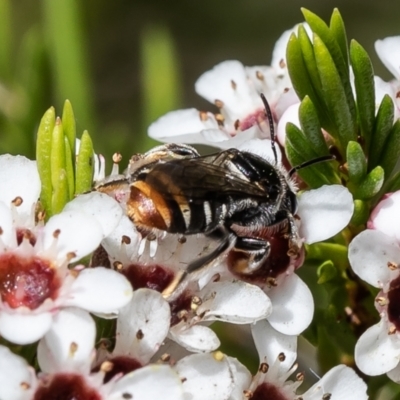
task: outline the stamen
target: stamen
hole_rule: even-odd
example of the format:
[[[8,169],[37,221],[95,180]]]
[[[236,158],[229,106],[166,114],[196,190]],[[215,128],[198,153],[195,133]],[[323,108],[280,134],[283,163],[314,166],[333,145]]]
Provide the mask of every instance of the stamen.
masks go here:
[[[13,201],[12,199],[12,204],[17,207],[18,207],[23,203],[23,199],[19,196],[17,196]]]
[[[214,102],[215,105],[219,108],[220,108],[220,109],[224,107],[224,103],[220,100],[216,99]]]

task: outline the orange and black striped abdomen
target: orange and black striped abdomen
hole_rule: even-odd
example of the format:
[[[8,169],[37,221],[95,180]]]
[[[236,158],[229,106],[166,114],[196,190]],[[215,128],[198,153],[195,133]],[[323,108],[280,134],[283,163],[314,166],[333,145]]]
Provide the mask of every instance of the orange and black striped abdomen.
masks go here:
[[[128,215],[135,225],[143,229],[150,229],[154,228],[172,233],[190,234],[199,233],[205,233],[214,229],[219,224],[222,205],[203,197],[196,198],[191,191],[187,190],[189,183],[185,179],[183,167],[180,163],[165,163],[140,171],[130,185],[130,198],[127,205]]]

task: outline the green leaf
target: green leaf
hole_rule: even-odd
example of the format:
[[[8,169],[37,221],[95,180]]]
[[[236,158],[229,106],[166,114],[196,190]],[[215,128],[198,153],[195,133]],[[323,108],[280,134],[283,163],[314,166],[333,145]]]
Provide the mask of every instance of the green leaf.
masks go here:
[[[383,167],[385,174],[386,179],[388,179],[393,171],[398,161],[400,153],[400,120],[398,119],[393,126],[385,143],[383,151],[381,156],[379,160],[379,165]]]
[[[312,102],[307,95],[302,101],[299,110],[299,118],[302,129],[306,136],[309,141],[309,143],[317,156],[329,155],[329,150],[327,144],[323,135],[317,113],[315,108]]]
[[[92,189],[92,183],[94,168],[94,161],[93,159],[94,155],[93,144],[89,134],[87,131],[84,131],[81,140],[78,156],[77,155],[76,173],[75,194],[79,194],[84,193]]]
[[[338,44],[342,54],[345,64],[349,65],[348,64],[348,47],[347,36],[345,28],[344,22],[338,9],[335,8],[332,14],[329,28],[332,35],[336,40]]]
[[[354,212],[351,220],[351,224],[355,226],[359,226],[364,224],[368,221],[370,210],[368,203],[362,200],[358,199],[354,200]]]
[[[392,128],[394,119],[394,105],[392,100],[390,96],[386,94],[383,98],[378,110],[376,118],[372,137],[371,142],[368,153],[368,169],[371,170],[376,166],[379,165],[379,161],[387,138]]]
[[[362,181],[366,177],[367,171],[367,162],[363,150],[358,142],[350,141],[347,147],[347,156],[346,154],[349,175],[350,181],[355,184],[357,184]]]
[[[61,169],[57,178],[54,183],[54,190],[52,198],[52,214],[54,215],[60,213],[63,209],[65,205],[68,201],[68,186],[67,175],[64,169]]]
[[[365,146],[368,150],[375,119],[375,93],[374,74],[373,67],[367,52],[365,50],[359,43],[352,39],[350,46],[350,54],[351,62],[354,74],[354,82],[356,91],[357,107],[362,134],[366,144]]]
[[[382,187],[384,180],[384,171],[382,167],[378,166],[374,168],[360,184],[355,192],[355,198],[358,199],[366,200],[370,199],[376,195]]]
[[[75,160],[75,157],[72,157],[72,154],[68,138],[64,136],[65,148],[65,155],[66,164],[65,169],[68,185],[68,201],[73,199],[75,191],[74,165],[73,160]]]
[[[47,110],[42,118],[37,132],[36,153],[36,157],[38,170],[41,181],[41,192],[40,199],[42,206],[46,213],[46,216],[49,217],[49,213],[51,208],[52,198],[51,162],[51,154],[52,134],[55,123],[55,109],[52,107]]]
[[[64,134],[68,140],[72,155],[75,159],[76,130],[76,124],[74,115],[71,103],[69,100],[65,100],[63,110],[62,118],[62,122]]]
[[[54,199],[57,199],[57,208],[58,211],[60,207],[59,200],[62,198],[68,199],[68,186],[62,181],[67,179],[65,171],[66,167],[65,162],[65,142],[62,124],[61,119],[57,116],[51,139],[51,182],[53,194],[52,207],[50,211],[50,215],[54,215],[58,212],[54,208]],[[59,193],[64,188],[66,187],[67,193]],[[54,193],[57,189],[57,194]],[[63,204],[61,210],[64,206]]]
[[[388,182],[386,190],[385,189],[384,193],[396,192],[394,191],[400,190],[400,172],[397,172]],[[385,186],[386,188],[386,185]]]
[[[314,105],[318,107],[319,102],[318,97],[314,90],[313,85],[303,58],[301,46],[299,40],[295,34],[292,34],[289,39],[287,46],[286,53],[286,60],[290,77],[294,88],[296,92],[300,99],[302,99],[307,95],[310,97]]]
[[[286,137],[285,147],[287,156],[292,166],[299,165],[304,162],[316,158],[317,154],[312,149],[308,141],[304,136],[302,132],[298,127],[291,123],[288,123],[286,129],[287,136]],[[319,171],[317,167],[311,167],[313,166],[303,169],[298,172],[302,179],[312,188],[317,188],[325,184],[330,184],[328,177]]]
[[[322,264],[318,267],[317,272],[318,279],[317,283],[320,284],[326,283],[333,280],[337,277],[337,270],[331,260],[327,260]]]
[[[300,45],[303,59],[309,76],[313,87],[316,93],[321,100],[323,100],[322,91],[322,86],[319,75],[318,69],[316,63],[314,52],[313,45],[308,35],[306,30],[303,25],[299,25],[298,30],[298,41]]]
[[[328,132],[336,137],[339,141],[338,146],[342,154],[343,154],[347,146],[348,141],[352,140],[356,140],[355,120],[353,120],[352,113],[347,101],[346,92],[335,64],[327,48],[321,39],[316,35],[314,35],[314,45],[315,55],[320,76],[325,100],[329,109],[332,113],[333,119],[337,128],[335,132]]]

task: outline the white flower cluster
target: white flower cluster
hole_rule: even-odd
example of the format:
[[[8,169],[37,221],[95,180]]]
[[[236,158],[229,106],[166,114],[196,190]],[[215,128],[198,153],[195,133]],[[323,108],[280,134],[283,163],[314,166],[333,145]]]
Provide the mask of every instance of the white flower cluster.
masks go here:
[[[300,373],[290,380],[297,367],[297,338],[309,325],[313,317],[314,303],[310,288],[294,273],[304,260],[284,256],[270,279],[252,282],[238,279],[230,270],[228,256],[219,257],[211,267],[191,276],[184,288],[171,296],[162,296],[163,292],[190,262],[215,246],[211,240],[195,235],[187,236],[185,244],[177,236],[167,235],[151,241],[143,238],[115,200],[104,194],[96,192],[79,196],[46,222],[36,212],[36,204],[40,194],[40,182],[35,162],[19,156],[2,155],[0,162],[0,335],[11,343],[23,345],[38,341],[37,356],[40,374],[5,346],[0,346],[0,400],[14,400],[59,398],[106,399],[242,400],[249,399],[305,400],[326,399],[367,399],[366,385],[351,368],[339,364],[303,394],[297,392],[305,374]],[[219,108],[218,114],[191,109],[172,112],[161,118],[149,128],[149,135],[165,142],[205,143],[221,149],[234,147],[271,158],[269,128],[259,96],[263,92],[270,102],[281,142],[285,140],[282,127],[299,102],[291,85],[286,67],[284,53],[289,34],[288,30],[277,43],[271,66],[245,67],[238,61],[226,61],[202,75],[196,84],[196,91]],[[399,207],[394,194],[383,202],[372,217],[370,228],[354,239],[349,250],[350,261],[355,272],[363,279],[381,289],[376,301],[382,320],[362,335],[357,345],[355,357],[358,367],[367,374],[376,375],[387,372],[393,380],[400,381],[398,318],[396,305],[400,233],[387,222],[385,212],[389,207]],[[303,242],[309,244],[328,239],[346,227],[353,213],[353,200],[349,191],[341,185],[331,185],[298,194],[298,229]],[[209,325],[216,320],[237,324],[250,324],[259,359],[259,370],[254,376],[237,360],[219,352],[220,341]],[[105,340],[96,344],[96,325],[89,312],[101,318],[116,319],[116,340],[112,352],[108,351]],[[85,257],[105,250],[104,263],[87,267]],[[381,252],[369,245],[372,239]]]

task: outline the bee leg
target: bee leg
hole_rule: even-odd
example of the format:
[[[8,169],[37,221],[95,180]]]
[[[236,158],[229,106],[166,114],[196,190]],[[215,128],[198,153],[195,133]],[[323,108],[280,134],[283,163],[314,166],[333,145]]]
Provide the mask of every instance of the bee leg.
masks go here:
[[[228,249],[233,239],[233,235],[229,233],[226,229],[222,228],[218,229],[207,236],[220,239],[219,245],[212,251],[208,254],[190,263],[184,271],[180,271],[175,277],[174,279],[162,293],[163,297],[167,298],[171,296],[185,279],[190,275],[203,268],[205,268],[220,256],[224,251]]]
[[[263,239],[243,237],[238,237],[233,250],[246,253],[246,264],[238,264],[239,271],[235,272],[247,273],[251,273],[261,267],[262,263],[266,260],[269,255],[271,250],[271,246],[269,242]]]
[[[289,233],[288,231],[289,239],[289,246],[288,255],[297,257],[300,253],[302,245],[302,242],[300,238],[296,224],[294,218],[292,214],[288,212],[287,214],[287,218],[289,223]]]

